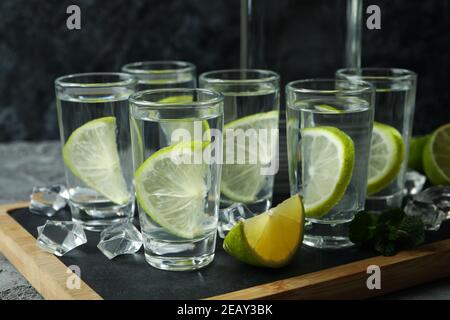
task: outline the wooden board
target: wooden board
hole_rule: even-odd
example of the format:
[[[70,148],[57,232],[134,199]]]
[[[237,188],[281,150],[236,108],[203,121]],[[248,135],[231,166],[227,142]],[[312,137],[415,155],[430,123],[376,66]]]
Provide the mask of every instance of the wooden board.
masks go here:
[[[314,272],[210,297],[209,299],[362,299],[380,295],[450,276],[450,239],[424,245],[417,250],[403,251],[392,257],[374,257]],[[89,285],[82,281],[80,289],[71,290],[67,288],[66,282],[69,275],[67,266],[56,257],[39,249],[36,245],[36,239],[9,215],[9,211],[28,206],[27,202],[0,206],[0,250],[8,259],[46,299],[103,299]],[[378,265],[381,269],[381,290],[368,290],[366,284],[367,276],[367,267],[371,265]]]

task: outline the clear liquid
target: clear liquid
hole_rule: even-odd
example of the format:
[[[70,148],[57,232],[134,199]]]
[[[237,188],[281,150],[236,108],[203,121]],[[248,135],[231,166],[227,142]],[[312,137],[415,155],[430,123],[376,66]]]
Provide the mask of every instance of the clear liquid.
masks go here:
[[[224,121],[226,127],[226,124],[239,119],[259,113],[263,113],[275,110],[278,110],[279,100],[279,92],[275,90],[267,90],[259,88],[257,91],[239,92],[222,92],[224,95]],[[250,210],[257,212],[264,212],[270,208],[273,191],[274,175],[262,175],[258,178],[261,179],[260,188],[256,195],[254,200],[250,203],[246,203]],[[231,199],[223,194],[221,196],[221,206],[226,207],[236,202],[236,199]],[[236,165],[223,163],[223,171],[228,169],[227,167]],[[278,161],[274,159],[273,161]]]
[[[156,152],[178,143],[172,140],[172,134],[175,129],[182,128],[191,134],[191,141],[209,141],[207,129],[221,128],[223,118],[208,109],[196,108],[186,108],[185,112],[181,110],[167,110],[163,112],[158,112],[132,106],[130,119],[134,169],[135,171],[141,166],[143,162]],[[204,185],[207,186],[202,201],[203,205],[198,212],[189,212],[193,220],[197,221],[199,228],[194,238],[188,239],[179,236],[160,225],[138,204],[140,219],[146,250],[150,251],[149,255],[162,254],[167,257],[173,256],[180,257],[180,255],[191,256],[196,256],[196,250],[201,251],[202,241],[211,238],[215,234],[217,227],[217,207],[219,196],[218,185],[220,173],[220,167],[216,161],[211,164],[206,165],[203,180]],[[185,181],[181,175],[176,183],[187,186],[185,190],[195,188],[190,185],[191,181]],[[164,172],[168,181],[170,172]]]
[[[88,186],[69,169],[65,165],[65,172],[73,218],[81,223],[92,227],[92,229],[107,225],[123,218],[131,218],[134,207],[133,173],[129,124],[128,98],[129,92],[123,92],[123,95],[113,96],[95,97],[95,99],[90,96],[66,96],[58,97],[57,101],[57,105],[62,145],[63,145],[75,130],[89,121],[104,117],[115,117],[117,128],[116,134],[117,138],[116,142],[123,176],[129,189],[130,199],[128,203],[121,205],[116,204]]]
[[[319,99],[303,100],[293,108],[287,108],[288,115],[287,130],[290,181],[292,194],[302,193],[304,184],[308,182],[302,172],[301,128],[328,126],[336,127],[346,133],[354,141],[355,161],[352,177],[343,197],[327,214],[319,219],[307,219],[314,222],[333,224],[343,223],[352,220],[354,214],[364,209],[367,182],[368,162],[370,150],[371,126],[373,115],[366,101],[353,98],[331,98],[327,99]],[[325,104],[340,111],[317,111],[316,106]]]
[[[412,125],[414,110],[414,92],[408,87],[400,87],[402,86],[389,89],[376,89],[375,114],[375,121],[392,126],[397,129],[402,136],[405,148],[405,150],[409,150],[409,142],[412,131]],[[395,179],[385,188],[376,194],[369,197],[369,199],[375,200],[370,202],[371,209],[383,209],[387,207],[399,207],[402,201],[408,152],[406,152],[402,167]],[[377,200],[385,203],[376,204]]]

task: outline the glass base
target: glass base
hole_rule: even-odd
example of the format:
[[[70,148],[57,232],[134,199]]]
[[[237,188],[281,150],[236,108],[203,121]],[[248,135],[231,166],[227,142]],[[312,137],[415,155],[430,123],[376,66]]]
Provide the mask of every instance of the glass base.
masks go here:
[[[305,226],[305,233],[303,243],[307,246],[315,248],[324,249],[341,249],[351,247],[355,244],[351,242],[349,238],[349,226],[350,222],[346,222],[337,224],[331,224],[319,223],[311,221],[306,221]]]
[[[152,266],[158,269],[173,271],[183,271],[196,270],[205,267],[213,261],[215,248],[216,236],[216,232],[214,232],[201,239],[188,241],[167,241],[156,239],[144,233],[143,235],[146,261]]]
[[[399,192],[391,195],[373,196],[367,197],[365,204],[365,210],[371,212],[381,212],[387,210],[401,207],[404,195],[403,190]]]
[[[119,205],[101,206],[94,204],[84,205],[80,205],[70,202],[69,205],[72,215],[72,221],[79,223],[84,229],[91,231],[99,232],[112,225],[123,222],[132,221],[134,214],[134,200],[128,204],[120,206]]]

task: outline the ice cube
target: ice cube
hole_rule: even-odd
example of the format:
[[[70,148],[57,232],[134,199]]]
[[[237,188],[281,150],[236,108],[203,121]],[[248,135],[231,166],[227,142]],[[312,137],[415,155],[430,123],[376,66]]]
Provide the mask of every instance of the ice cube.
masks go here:
[[[426,177],[418,172],[413,170],[409,170],[406,172],[405,179],[405,194],[408,195],[415,195],[422,191],[424,185],[426,181]]]
[[[67,204],[65,196],[67,192],[66,188],[62,185],[55,185],[51,186],[42,186],[34,187],[30,196],[30,202],[29,209],[32,213],[43,216],[51,217],[58,211],[64,208]]]
[[[37,244],[40,248],[58,256],[61,256],[81,245],[87,242],[85,232],[80,224],[70,221],[52,221],[48,220],[45,224],[37,228],[38,232]]]
[[[416,216],[420,216],[425,225],[426,230],[438,230],[443,221],[450,218],[450,187],[440,186],[433,186],[421,192],[408,201],[405,210],[406,214]]]
[[[218,230],[219,236],[223,239],[234,226],[241,220],[250,218],[257,215],[251,211],[245,204],[239,203],[235,203],[230,206],[226,208],[219,210],[219,215]]]
[[[100,235],[100,241],[97,246],[100,251],[109,259],[113,259],[115,257],[119,255],[136,253],[140,249],[142,245],[142,235],[134,225],[130,222],[126,222],[124,223],[117,224],[103,230]]]

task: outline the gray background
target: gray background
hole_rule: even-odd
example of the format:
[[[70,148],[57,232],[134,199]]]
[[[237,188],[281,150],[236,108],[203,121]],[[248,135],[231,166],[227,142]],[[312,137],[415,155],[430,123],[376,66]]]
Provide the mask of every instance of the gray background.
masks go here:
[[[53,86],[54,79],[63,74],[93,71],[116,71],[127,62],[156,59],[180,59],[190,61],[197,65],[199,72],[215,69],[239,67],[239,0],[135,0],[131,1],[113,0],[80,0],[76,1],[56,0],[1,0],[0,5],[0,141],[23,140],[37,141],[58,138]],[[419,1],[401,0],[365,1],[364,9],[368,4],[378,4],[382,12],[382,30],[364,30],[362,62],[364,66],[382,66],[410,68],[420,74],[414,133],[425,133],[450,120],[450,92],[447,88],[450,76],[450,61],[447,57],[450,50],[450,9],[448,0]],[[254,9],[257,15],[256,28],[257,49],[253,53],[252,66],[273,69],[281,74],[283,82],[310,77],[332,77],[336,69],[343,66],[346,0],[257,0]],[[69,4],[80,5],[82,13],[82,30],[72,32],[66,28],[66,9]]]

